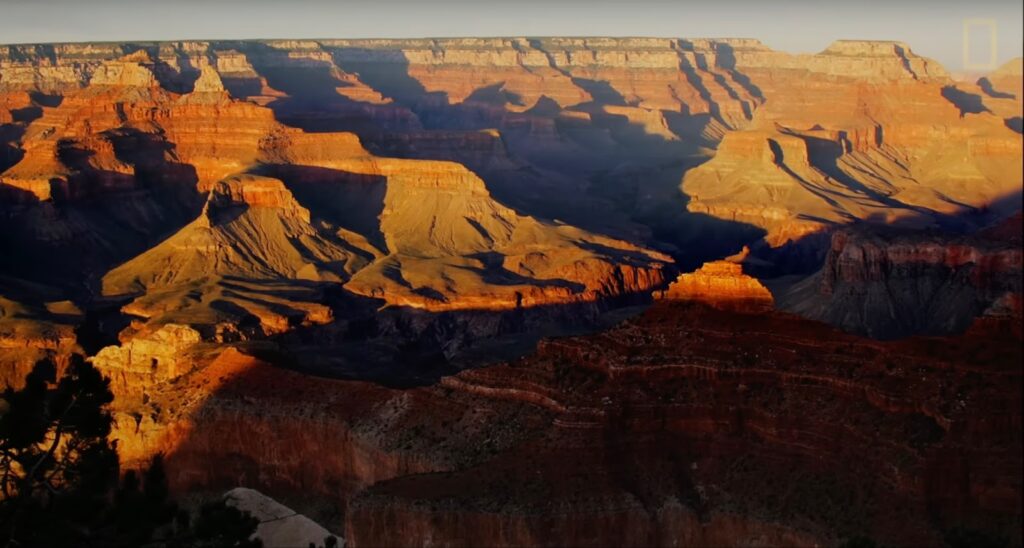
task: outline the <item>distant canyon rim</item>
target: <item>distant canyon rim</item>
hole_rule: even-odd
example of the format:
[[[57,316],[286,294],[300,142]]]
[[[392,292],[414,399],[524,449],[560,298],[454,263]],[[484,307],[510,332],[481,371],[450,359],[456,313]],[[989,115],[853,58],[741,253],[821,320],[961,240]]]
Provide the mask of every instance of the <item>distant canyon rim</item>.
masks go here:
[[[1022,81],[1021,58],[971,82],[961,81],[902,42],[838,40],[818,54],[787,54],[750,39],[546,38],[191,41],[0,46],[0,379],[16,387],[38,359],[84,353],[112,382],[120,459],[132,467],[163,451],[175,492],[220,492],[242,486],[267,493],[343,535],[348,545],[831,545],[862,535],[885,545],[941,545],[956,526],[1021,545]]]

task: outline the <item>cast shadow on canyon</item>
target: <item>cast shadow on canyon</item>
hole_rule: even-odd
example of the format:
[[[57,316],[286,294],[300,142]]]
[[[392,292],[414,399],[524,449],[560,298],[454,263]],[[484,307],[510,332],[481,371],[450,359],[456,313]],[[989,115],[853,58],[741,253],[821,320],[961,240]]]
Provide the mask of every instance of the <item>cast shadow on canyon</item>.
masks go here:
[[[166,61],[161,59],[160,51],[161,43],[146,42],[124,43],[124,50],[127,55],[139,52],[144,52],[152,62],[150,63],[152,72],[162,87],[173,92],[183,94],[192,92],[201,72],[199,68],[193,65],[188,55],[178,51],[174,59],[177,66],[172,66]]]
[[[462,370],[520,357],[533,351],[541,339],[593,333],[611,327],[644,310],[653,301],[649,294],[629,294],[601,301],[519,307],[507,310],[468,309],[434,312],[407,306],[387,306],[379,299],[355,295],[341,288],[334,288],[324,296],[334,311],[334,322],[318,325],[297,325],[289,331],[241,347],[246,352],[275,365],[318,377],[362,381],[397,389],[434,385],[442,378]],[[496,285],[511,283],[506,272],[484,272]]]
[[[910,366],[898,356],[943,360],[951,352],[997,375],[1018,375],[1019,346],[999,338],[1002,355],[989,338],[964,338],[942,348],[927,339],[880,343],[843,334],[821,324],[782,315],[736,315],[697,305],[671,304],[608,339],[605,334],[561,344],[554,341],[532,358],[449,378],[437,385],[394,388],[347,378],[320,378],[281,370],[280,354],[263,353],[259,364],[233,351],[200,376],[219,379],[187,419],[192,421],[166,449],[174,489],[220,491],[241,485],[258,489],[362,543],[391,544],[399,533],[382,516],[405,515],[409,530],[459,536],[469,530],[494,532],[486,523],[523,538],[595,541],[595,545],[657,544],[662,537],[688,531],[758,531],[786,544],[820,535],[878,534],[897,544],[918,544],[958,522],[1011,531],[1014,513],[992,517],[983,496],[974,494],[986,479],[970,480],[971,460],[989,449],[957,449],[969,435],[932,418],[936,411],[918,404],[930,391],[914,392],[897,370]],[[662,364],[691,362],[671,352],[699,347],[717,362],[728,361],[716,374]],[[963,427],[991,433],[987,440],[1009,457],[1019,444],[1019,431],[1008,427],[1001,439],[991,423],[967,421]],[[652,342],[667,333],[703,344],[660,347]],[[429,527],[415,520],[446,515],[456,512],[468,521],[439,520]],[[887,437],[892,443],[862,444],[861,431]],[[982,381],[976,369],[967,379],[948,373],[972,388]],[[870,369],[871,375],[848,377],[850,367]],[[785,532],[794,519],[804,525]],[[932,373],[946,376],[940,362]],[[813,354],[792,352],[793,344]]]
[[[0,133],[0,173],[20,162],[24,156],[24,151],[15,144],[20,135],[15,136],[13,131],[4,131]],[[0,126],[0,131],[7,129]]]
[[[0,124],[0,173],[14,166],[24,158],[25,153],[21,146],[21,140],[30,124],[42,116],[44,107],[54,107],[59,105],[63,98],[58,96],[49,96],[38,92],[29,94],[31,105],[11,110],[11,123]]]
[[[638,218],[594,189],[591,179],[618,165],[669,164],[656,179],[644,181],[644,194],[656,194],[663,203],[659,215],[675,210],[674,216],[687,218],[686,197],[678,188],[684,173],[707,159],[700,148],[714,146],[711,142],[652,134],[623,114],[605,111],[605,107],[625,104],[625,99],[606,82],[591,80],[579,85],[592,92],[592,101],[573,108],[590,115],[589,127],[565,128],[551,145],[535,146],[528,131],[530,118],[539,116],[562,128],[557,116],[563,109],[545,96],[528,112],[512,110],[521,98],[503,89],[500,83],[486,85],[470,93],[466,100],[453,104],[445,92],[430,92],[410,73],[408,60],[395,58],[392,62],[360,62],[352,50],[337,48],[332,52],[336,68],[327,63],[311,68],[263,46],[245,44],[273,57],[273,63],[258,60],[260,55],[253,56],[257,72],[290,96],[269,102],[279,121],[310,131],[355,131],[367,148],[379,155],[461,162],[480,176],[495,199],[524,214],[550,222],[560,220],[590,231],[645,245],[663,248],[664,244],[651,236],[652,229],[671,237],[672,231],[651,226],[652,218]],[[337,69],[351,74],[393,103],[386,108],[408,112],[414,122],[395,121],[395,117],[368,126],[362,116],[368,111],[381,110],[381,105],[358,101],[339,94],[338,89],[355,85],[340,79]],[[718,221],[717,233],[730,233],[729,226],[734,226],[728,245],[718,247],[713,241],[690,239],[685,243],[711,248],[683,251],[697,265],[705,259],[733,255],[757,230],[732,221]],[[455,131],[477,140],[488,139],[479,132],[500,127],[492,152],[482,152],[482,159],[459,147],[446,150],[435,140]],[[714,116],[664,112],[674,132],[699,132]],[[509,155],[510,165],[495,166],[492,154]],[[604,149],[593,149],[593,136],[604,135]],[[539,164],[532,159],[552,154],[551,160]]]
[[[1014,99],[1016,98],[1015,94],[1007,92],[1003,92],[995,89],[991,80],[987,77],[983,77],[977,81],[978,85],[982,90],[986,94],[993,98],[1000,99]]]
[[[114,157],[120,162],[131,167],[131,171],[124,172],[96,167],[92,161],[95,153],[71,139],[60,140],[56,147],[56,155],[68,169],[68,176],[49,180],[48,200],[42,201],[36,195],[5,184],[1,190],[10,201],[24,206],[10,209],[0,224],[4,228],[0,243],[3,256],[20,258],[3,268],[6,274],[48,284],[64,289],[66,298],[78,301],[92,301],[101,274],[171,235],[197,216],[203,204],[203,195],[197,190],[198,174],[192,165],[172,162],[174,145],[152,135],[127,128],[109,131],[105,136],[112,144]],[[28,233],[34,225],[74,234],[71,243],[58,239],[41,239]],[[122,196],[122,200],[99,199],[112,190]],[[74,245],[87,240],[92,246]]]
[[[652,134],[623,114],[603,110],[606,105],[623,105],[626,100],[607,83],[590,79],[583,88],[594,91],[593,100],[573,108],[588,113],[592,122],[581,128],[563,127],[557,116],[563,109],[543,95],[535,106],[524,113],[509,109],[521,100],[503,88],[501,83],[486,85],[470,93],[465,101],[453,105],[446,92],[429,92],[409,72],[409,61],[395,58],[392,62],[353,62],[352,50],[334,50],[336,68],[327,63],[311,68],[262,46],[274,61],[253,61],[257,71],[292,97],[269,102],[279,121],[307,130],[354,131],[368,149],[381,156],[457,161],[479,174],[494,198],[519,212],[549,222],[562,221],[593,232],[664,250],[686,262],[686,268],[694,268],[705,261],[730,255],[762,236],[754,226],[686,212],[687,197],[678,188],[684,174],[708,158],[699,151],[715,143],[689,139],[713,120],[714,116],[664,112],[670,128],[687,135],[687,139]],[[405,133],[383,121],[368,128],[354,113],[362,109],[378,109],[380,105],[359,102],[339,94],[337,89],[354,84],[340,80],[337,69],[353,75],[392,102],[391,109],[406,109],[424,129]],[[354,217],[326,211],[325,200],[309,200],[301,185],[291,183],[301,201],[316,214],[333,218],[368,237],[378,249],[386,250],[384,240],[372,227],[376,206],[345,209],[364,220],[354,223],[369,230],[352,227]],[[631,180],[634,192],[659,202],[639,215],[621,201],[614,167],[621,165],[651,166],[648,178]],[[541,114],[560,128],[553,153],[535,148],[523,122]],[[493,147],[478,154],[456,144],[450,149],[437,140],[454,133],[479,141],[494,139]],[[296,177],[286,166],[275,166],[283,179],[328,178],[323,169],[318,177],[315,168],[301,168],[307,174]],[[686,237],[684,227],[712,225],[717,238]],[[592,135],[605,135],[604,149],[591,149]],[[537,163],[537,154],[555,154],[558,160]],[[494,157],[509,154],[509,163],[495,166]],[[503,127],[493,138],[480,132],[496,127]],[[559,170],[537,166],[545,163],[558,165]],[[316,129],[304,123],[316,119]],[[613,169],[594,169],[601,164]],[[369,188],[384,188],[374,183]]]
[[[745,264],[745,272],[763,280],[808,276],[822,267],[833,233],[838,230],[849,229],[881,234],[924,234],[946,239],[969,236],[981,232],[1020,211],[1022,207],[1022,191],[1015,191],[1000,197],[980,207],[962,206],[957,213],[945,213],[922,207],[910,207],[898,202],[903,215],[895,219],[880,213],[843,223],[801,215],[802,219],[814,220],[822,225],[821,230],[807,234],[774,247],[761,239],[749,245],[752,260]]]
[[[281,179],[286,185],[301,205],[309,210],[312,216],[361,235],[382,253],[388,253],[388,246],[380,226],[380,217],[384,208],[384,201],[387,190],[387,176],[357,173],[337,169],[291,164],[265,164],[258,167],[254,172]],[[344,245],[352,251],[372,260],[364,251],[353,248],[348,244]]]
[[[983,98],[979,95],[964,91],[952,85],[944,87],[941,92],[942,96],[955,105],[960,111],[961,117],[971,114],[991,113],[991,111],[983,104]]]

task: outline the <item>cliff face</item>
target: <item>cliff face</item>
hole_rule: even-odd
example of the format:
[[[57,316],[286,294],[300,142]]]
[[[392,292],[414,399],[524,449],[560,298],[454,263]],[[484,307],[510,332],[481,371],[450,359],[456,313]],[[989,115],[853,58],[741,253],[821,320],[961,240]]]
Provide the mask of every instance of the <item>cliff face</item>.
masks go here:
[[[20,388],[25,378],[38,360],[45,358],[55,358],[59,371],[67,365],[66,359],[72,352],[81,352],[75,332],[75,325],[80,319],[80,311],[70,302],[55,301],[43,304],[19,302],[0,294],[0,370],[0,387]],[[2,280],[6,283],[12,280]]]
[[[205,95],[225,94],[269,107],[287,124],[318,131],[344,129],[358,132],[376,148],[414,157],[453,160],[481,167],[500,198],[540,211],[557,201],[559,218],[580,219],[611,204],[590,197],[569,199],[541,194],[545,178],[521,172],[523,167],[544,168],[578,177],[582,166],[619,161],[623,151],[708,156],[717,148],[714,160],[684,175],[681,189],[693,199],[679,207],[763,228],[773,247],[851,218],[929,224],[942,219],[937,214],[984,205],[1019,189],[1021,142],[1011,111],[1021,103],[1011,65],[976,87],[953,83],[941,66],[898,42],[839,41],[815,55],[793,55],[773,51],[754,40],[706,40],[579,38],[432,40],[348,40],[24,46],[6,46],[0,53],[0,90],[70,94],[89,85],[151,87],[156,81],[169,90]],[[514,160],[495,164],[458,143],[473,143],[480,129],[498,129]],[[142,63],[141,72],[109,64],[121,57]],[[503,183],[510,169],[519,172],[515,189]],[[201,143],[215,132],[203,131],[192,137]],[[661,187],[662,181],[650,181],[641,192]],[[210,182],[225,173],[202,176]],[[659,224],[642,214],[645,224]]]
[[[1009,405],[1020,400],[1020,388],[997,379],[1013,370],[1011,358],[980,357],[987,375],[1001,370],[959,402],[942,403],[943,386],[967,389],[953,379],[967,355],[991,344],[1007,351],[1013,343],[990,332],[979,338],[956,339],[951,354],[936,351],[929,340],[893,344],[869,343],[792,318],[722,313],[700,306],[663,303],[620,327],[598,336],[548,342],[533,356],[507,366],[475,370],[445,380],[444,386],[486,398],[522,402],[557,414],[545,436],[482,464],[453,472],[416,475],[379,483],[356,497],[348,518],[347,539],[356,546],[394,542],[405,533],[460,545],[474,543],[605,545],[611,538],[615,544],[826,544],[856,533],[892,544],[931,544],[940,536],[929,516],[942,515],[942,523],[974,522],[972,516],[1018,515],[1019,503],[993,474],[1012,478],[1018,413],[1012,410],[1001,427],[989,422],[982,407]],[[885,507],[902,508],[895,520]]]
[[[171,486],[178,491],[218,489],[241,485],[287,496],[301,493],[343,508],[356,492],[374,482],[406,474],[447,469],[484,458],[488,453],[478,445],[481,431],[501,432],[502,440],[493,440],[494,447],[505,447],[533,434],[543,422],[543,416],[500,403],[489,409],[477,408],[478,401],[457,394],[446,397],[437,390],[396,390],[365,382],[318,377],[273,366],[231,348],[211,349],[197,346],[182,354],[195,365],[174,377],[149,376],[119,387],[114,404],[117,420],[112,437],[118,440],[119,453],[126,466],[142,465],[156,452],[168,454]],[[93,362],[107,374],[115,375],[121,370],[97,358]]]
[[[355,131],[372,150],[414,158],[451,160],[468,165],[487,182],[489,193],[516,209],[636,241],[650,242],[649,229],[701,256],[729,253],[689,234],[709,231],[721,241],[750,237],[743,227],[762,228],[767,245],[780,246],[853,219],[926,225],[945,222],[944,215],[986,205],[1020,189],[1021,141],[1008,110],[1020,105],[1020,93],[970,88],[952,82],[941,67],[898,42],[838,41],[814,56],[775,52],[753,40],[708,40],[580,38],[433,40],[349,40],[4,46],[0,54],[0,89],[11,95],[32,91],[64,97],[70,108],[74,96],[129,90],[134,99],[179,93],[176,125],[160,118],[145,121],[163,126],[179,160],[195,169],[200,190],[260,159],[252,141],[273,118],[314,132]],[[53,192],[51,180],[73,175],[74,167],[51,165],[56,146],[29,137],[11,145],[32,157],[5,177],[7,184],[43,197]],[[587,181],[597,172],[620,165],[686,158],[684,171],[654,169],[631,188],[621,189],[616,178],[595,186]],[[104,185],[125,179],[126,167],[108,161]],[[1003,87],[1014,82],[1012,65],[992,75]],[[95,132],[106,113],[83,113]],[[607,194],[624,191],[635,198],[608,203]],[[704,223],[705,215],[726,222]]]
[[[978,317],[984,314],[1020,315],[1020,309],[1013,310],[1012,302],[1019,302],[1021,293],[1022,252],[1020,245],[1020,218],[1018,214],[999,225],[970,237],[955,237],[862,229],[837,232],[832,238],[830,249],[820,272],[784,291],[779,300],[781,308],[840,326],[844,329],[877,337],[890,338],[915,333],[943,334],[964,331]]]
[[[187,356],[186,351],[200,341],[200,333],[186,326],[170,324],[147,336],[136,337],[122,346],[110,346],[103,349],[92,358],[93,364],[111,379],[111,389],[121,398],[126,398],[147,386],[179,377],[193,368],[194,364]]]
[[[748,128],[725,135],[713,159],[685,174],[682,190],[692,197],[688,209],[717,217],[752,223],[767,230],[766,241],[774,247],[852,219],[917,226],[947,223],[942,215],[961,215],[1015,195],[1021,188],[1020,172],[1014,165],[1021,156],[1021,136],[989,110],[976,110],[964,104],[981,98],[934,81],[896,81],[886,84],[860,82],[853,84],[811,77],[809,82],[775,78],[764,91],[787,99],[766,103]]]
[[[237,325],[255,316],[263,334],[280,333],[295,324],[330,322],[332,310],[316,303],[332,283],[346,283],[349,292],[382,300],[387,304],[439,311],[463,309],[501,310],[598,300],[646,291],[661,283],[668,258],[638,246],[519,213],[495,201],[481,179],[458,163],[375,158],[349,133],[309,133],[279,124],[275,110],[230,95],[231,81],[244,67],[203,57],[213,50],[180,44],[172,47],[191,56],[187,64],[172,65],[164,48],[138,50],[57,48],[49,60],[10,56],[2,62],[7,90],[26,86],[62,96],[19,124],[22,158],[0,176],[5,189],[22,196],[9,221],[19,235],[6,242],[13,256],[39,256],[39,263],[21,261],[14,268],[56,272],[55,253],[66,263],[80,260],[81,279],[58,279],[64,286],[103,275],[102,293],[135,298],[124,310],[152,323],[150,332],[165,323],[185,323],[201,328],[205,336],[247,336]],[[285,73],[302,77],[332,59],[327,52],[295,54],[295,67],[265,45],[253,62],[275,81]],[[332,107],[331,98],[304,96],[302,89],[285,88],[293,94],[277,95],[302,107],[292,113]],[[81,80],[73,86],[42,69],[45,64],[77,65]],[[18,79],[30,67],[44,79]],[[276,282],[282,283],[262,297],[256,294]],[[278,184],[261,177],[266,172],[280,177]],[[278,296],[291,290],[294,299]]]
[[[661,301],[642,315],[602,334],[545,341],[534,354],[514,362],[461,372],[434,386],[397,390],[366,382],[312,377],[229,349],[212,354],[199,348],[190,353],[196,367],[173,379],[134,383],[137,393],[117,396],[119,450],[128,463],[141,462],[156,451],[166,451],[173,487],[183,490],[241,485],[279,496],[297,492],[334,501],[344,514],[346,542],[356,546],[385,545],[426,538],[449,545],[548,543],[552,545],[737,544],[822,545],[860,534],[890,544],[926,545],[940,542],[946,528],[955,523],[1015,539],[1020,512],[1020,339],[999,320],[968,335],[942,340],[869,341],[791,316],[726,312],[700,304]]]

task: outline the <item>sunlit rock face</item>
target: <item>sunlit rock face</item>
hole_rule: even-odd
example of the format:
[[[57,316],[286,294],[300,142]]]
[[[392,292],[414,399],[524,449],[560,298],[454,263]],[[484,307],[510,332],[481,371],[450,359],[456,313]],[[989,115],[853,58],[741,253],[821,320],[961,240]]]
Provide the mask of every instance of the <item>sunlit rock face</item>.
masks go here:
[[[436,40],[349,40],[26,46],[6,46],[0,57],[0,89],[12,94],[36,91],[59,96],[127,92],[134,103],[165,90],[182,95],[170,115],[181,120],[170,129],[160,108],[153,123],[165,129],[181,161],[195,168],[200,190],[263,159],[253,148],[269,117],[319,133],[340,129],[358,132],[373,149],[409,157],[452,160],[468,165],[487,181],[489,191],[507,205],[614,234],[648,239],[622,213],[657,231],[668,231],[687,211],[762,229],[768,246],[783,246],[855,218],[929,226],[1019,191],[1021,140],[1012,110],[1020,107],[1019,61],[1011,62],[974,87],[952,81],[942,67],[899,42],[837,41],[816,55],[792,55],[772,50],[754,40],[616,39],[611,38],[467,39]],[[582,180],[623,160],[623,153],[632,157],[653,155],[686,160],[678,189],[690,199],[675,204],[675,216],[645,203],[608,204],[603,198],[622,189],[587,189]],[[18,146],[30,157],[4,179],[7,184],[43,197],[53,192],[52,180],[71,174],[52,162],[56,147],[24,138]],[[672,197],[670,175],[654,170],[632,191],[634,199]],[[723,222],[707,229],[724,238],[737,229]],[[698,244],[684,235],[672,237],[672,243]],[[95,133],[98,113],[85,113]]]
[[[20,302],[9,299],[0,294],[0,370],[0,386],[9,386],[16,389],[22,387],[26,375],[30,372],[37,361],[46,358],[55,358],[58,371],[62,372],[67,363],[67,358],[70,354],[83,351],[78,343],[75,331],[75,323],[81,319],[79,310],[71,303],[66,301],[46,303],[42,305]]]
[[[11,89],[31,87],[65,95],[22,129],[23,158],[2,174],[5,187],[39,203],[25,212],[21,229],[56,250],[79,249],[87,267],[103,271],[103,294],[135,297],[125,311],[160,325],[170,322],[195,325],[208,333],[221,333],[249,315],[257,317],[263,334],[279,333],[295,323],[325,323],[332,313],[309,302],[289,313],[254,298],[239,305],[235,290],[224,296],[225,276],[258,286],[276,280],[302,285],[312,302],[331,284],[345,284],[348,291],[396,305],[434,311],[467,309],[504,310],[600,300],[645,292],[662,283],[669,258],[637,245],[515,211],[495,201],[479,176],[455,162],[379,158],[369,153],[352,133],[309,133],[277,123],[275,111],[228,94],[234,64],[193,59],[191,73],[167,62],[165,48],[139,50],[112,58],[75,58],[96,53],[91,48],[58,47],[60,53],[88,66],[75,86],[56,80],[27,82],[16,77],[27,65],[17,54],[5,64],[4,85]],[[265,56],[253,61],[275,79],[278,69],[299,72],[332,62],[330,53],[296,53],[296,66],[287,65],[270,45],[256,49]],[[109,235],[101,230],[83,243],[80,230],[99,222],[91,218],[93,200],[116,204]],[[31,217],[53,210],[83,210],[83,214],[44,225]],[[263,173],[279,175],[279,189],[270,189]],[[177,44],[171,50],[192,53],[201,45]],[[184,297],[194,290],[205,294],[198,302]],[[139,250],[129,257],[125,248]]]
[[[861,535],[885,545],[938,545],[955,525],[1020,542],[1020,233],[1021,99],[1019,59],[972,84],[952,80],[941,67],[900,42],[839,41],[813,56],[776,52],[753,39],[553,38],[294,40],[0,46],[0,382],[17,387],[37,359],[83,353],[112,381],[117,449],[126,468],[166,453],[172,487],[179,493],[258,488],[325,526],[302,522],[301,537],[341,530],[350,546],[397,545],[414,538],[441,545],[831,545]],[[275,517],[283,510],[243,489],[256,510]]]
[[[193,364],[186,356],[185,351],[200,341],[200,334],[187,326],[168,324],[147,337],[137,337],[122,346],[112,346],[102,349],[92,360],[94,365],[110,378],[112,387],[121,398],[128,397],[131,392],[152,384],[176,378],[193,368]]]
[[[749,249],[745,248],[740,254],[718,261],[708,262],[694,272],[681,274],[666,290],[657,295],[662,300],[693,301],[702,302],[719,308],[755,311],[760,310],[767,311],[773,309],[773,297],[769,290],[757,279],[744,273],[742,262],[749,254]]]

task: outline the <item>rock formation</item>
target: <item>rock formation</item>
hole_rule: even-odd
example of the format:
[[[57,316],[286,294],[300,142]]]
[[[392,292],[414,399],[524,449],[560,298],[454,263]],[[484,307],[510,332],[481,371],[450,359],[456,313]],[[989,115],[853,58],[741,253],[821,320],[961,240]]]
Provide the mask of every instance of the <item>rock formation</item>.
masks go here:
[[[237,508],[256,518],[259,522],[255,536],[261,540],[263,545],[269,548],[276,547],[300,547],[310,545],[323,546],[327,538],[333,536],[337,539],[338,537],[309,518],[252,489],[242,488],[235,488],[223,494],[226,504]]]
[[[99,351],[92,359],[94,365],[111,379],[111,387],[120,399],[126,399],[132,394],[140,391],[144,392],[145,387],[179,377],[192,369],[193,364],[185,352],[201,340],[200,333],[184,325],[168,324],[148,335],[136,337],[121,346],[108,346]]]
[[[718,261],[706,263],[695,272],[682,274],[659,295],[662,300],[699,301],[718,307],[729,309],[738,308],[742,310],[771,310],[773,306],[773,297],[767,288],[755,278],[744,274],[742,264],[749,254],[749,249],[745,248],[740,254]]]
[[[614,205],[588,195],[570,200],[542,192],[545,178],[523,173],[522,167],[551,169],[577,178],[582,166],[618,161],[623,151],[707,157],[717,150],[713,160],[685,175],[681,190],[692,197],[688,210],[765,228],[771,246],[853,219],[940,223],[943,214],[986,205],[1021,187],[1016,163],[1021,153],[1019,129],[1014,133],[1015,86],[1020,79],[1011,63],[984,81],[992,93],[957,86],[936,62],[915,55],[905,43],[838,41],[816,55],[793,55],[773,51],[754,40],[699,40],[584,38],[469,38],[437,40],[349,40],[76,45],[6,46],[0,54],[0,90],[72,95],[95,79],[103,88],[122,83],[149,90],[156,78],[165,88],[184,93],[183,104],[225,93],[273,109],[279,120],[318,131],[344,129],[358,132],[379,148],[391,148],[385,134],[427,130],[452,143],[451,133],[497,129],[515,158],[516,184],[506,183],[509,164],[482,170],[497,196],[540,211],[553,200],[559,203],[559,218],[585,220],[594,209],[615,210]],[[472,151],[456,147],[432,151],[405,149],[407,155],[473,163]],[[196,158],[193,162],[204,185],[230,175]],[[40,179],[14,173],[7,176],[36,193],[44,192]],[[209,146],[202,137],[218,134],[208,130],[181,140]],[[665,219],[640,217],[657,230]],[[648,192],[662,181],[652,181],[639,191]],[[247,161],[244,155],[232,166],[236,171]]]
[[[827,50],[820,58],[844,73],[840,80],[828,71],[797,80],[787,77],[788,68],[773,66],[751,69],[751,79],[767,97],[785,97],[761,106],[746,129],[725,135],[713,160],[687,173],[681,189],[691,197],[689,210],[755,224],[768,230],[767,242],[775,247],[851,219],[920,225],[943,223],[942,214],[956,215],[996,203],[1021,190],[1020,171],[1014,166],[1021,153],[1021,138],[1000,117],[981,107],[981,97],[956,88],[942,73],[879,69],[872,79],[863,78],[844,59],[858,50],[846,43],[840,56]],[[871,55],[886,66],[899,67],[897,51],[910,52],[900,46],[870,47]],[[918,57],[913,62],[929,64]]]
[[[234,330],[247,318],[256,317],[263,334],[281,332],[296,322],[326,322],[331,320],[331,309],[317,303],[317,292],[301,286],[303,281],[340,281],[360,258],[330,233],[319,231],[310,223],[310,212],[299,205],[279,180],[252,176],[236,176],[217,183],[210,192],[205,206],[197,219],[157,246],[112,270],[103,279],[103,290],[110,295],[132,295],[137,297],[124,310],[130,314],[146,319],[152,328],[165,323],[175,322],[207,327],[207,334]],[[267,291],[268,283],[283,292],[294,291],[297,295],[291,299],[282,299]]]
[[[313,377],[278,367],[230,349],[199,360],[196,368],[176,379],[150,385],[147,400],[119,400],[118,446],[130,462],[141,462],[155,451],[165,451],[175,489],[217,489],[240,484],[272,494],[296,493],[335,500],[344,513],[346,542],[353,546],[403,543],[408,538],[428,538],[451,545],[552,543],[578,545],[631,545],[678,540],[687,543],[821,545],[863,535],[891,545],[940,543],[948,524],[961,524],[995,535],[1019,535],[1020,339],[997,320],[982,331],[947,339],[941,349],[930,338],[877,343],[811,322],[777,314],[725,312],[697,303],[660,301],[644,314],[602,334],[544,341],[534,355],[509,363],[466,371],[427,388],[396,390],[365,382]]]
[[[57,359],[58,368],[62,369],[69,355],[80,350],[75,331],[75,323],[80,319],[81,313],[72,303],[64,301],[39,304],[15,301],[0,294],[0,387],[20,388],[24,379],[38,360],[49,357]],[[11,280],[2,280],[6,283]]]
[[[243,284],[282,281],[344,283],[352,293],[383,299],[386,303],[429,309],[509,309],[598,299],[645,291],[663,282],[660,272],[668,258],[625,243],[514,212],[493,200],[481,179],[458,164],[377,158],[369,154],[351,133],[310,134],[278,124],[271,109],[230,98],[215,66],[198,60],[199,73],[188,91],[167,83],[161,53],[140,50],[112,60],[99,60],[81,86],[68,89],[63,100],[25,128],[25,157],[0,176],[6,186],[26,192],[41,204],[19,213],[20,230],[45,230],[31,221],[37,211],[87,209],[87,213],[45,228],[51,249],[80,249],[87,270],[131,258],[105,275],[102,290],[109,295],[136,294],[126,311],[154,322],[153,329],[168,321],[207,327],[205,333],[221,332],[225,318],[234,323],[255,315],[264,334],[280,332],[296,322],[330,320],[330,310],[320,305],[282,302],[254,296]],[[126,194],[139,204],[116,210],[109,231],[96,230],[95,242],[80,242],[75,232],[96,223],[89,200],[120,201]],[[157,239],[198,201],[197,191],[209,193],[199,217],[156,246]],[[284,180],[275,191],[247,172],[261,166]],[[126,246],[124,224],[143,236]],[[143,247],[136,258],[122,256],[124,248]],[[308,301],[318,301],[320,288],[312,287]],[[176,204],[172,209],[156,206],[163,199]],[[313,215],[298,202],[315,203]],[[13,252],[30,253],[13,240]],[[196,290],[205,296],[198,299],[185,297]],[[224,278],[235,287],[225,290]],[[289,197],[294,187],[299,201]]]
[[[1021,296],[1022,254],[1020,242],[1020,213],[994,227],[970,237],[955,237],[866,228],[844,230],[834,234],[825,263],[820,272],[784,290],[778,301],[781,308],[840,326],[844,329],[876,337],[891,338],[914,333],[944,334],[964,331],[976,318],[994,307],[997,302],[1011,302]]]

